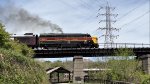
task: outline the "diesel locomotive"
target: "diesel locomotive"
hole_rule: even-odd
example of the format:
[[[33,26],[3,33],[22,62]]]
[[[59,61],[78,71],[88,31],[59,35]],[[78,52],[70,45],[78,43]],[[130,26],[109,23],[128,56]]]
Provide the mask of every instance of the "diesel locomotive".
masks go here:
[[[14,40],[18,40],[19,42],[27,44],[29,47],[36,48],[47,48],[45,49],[52,48],[97,48],[99,47],[98,42],[98,38],[96,37],[91,37],[91,35],[90,34],[74,33],[43,33],[39,35],[35,35],[31,33],[27,33],[22,36],[20,35],[15,35],[13,36]]]

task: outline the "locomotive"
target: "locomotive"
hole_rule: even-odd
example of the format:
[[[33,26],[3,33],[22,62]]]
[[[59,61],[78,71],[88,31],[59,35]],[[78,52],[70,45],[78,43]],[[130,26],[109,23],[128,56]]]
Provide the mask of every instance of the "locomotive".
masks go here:
[[[15,35],[13,36],[14,40],[18,40],[19,42],[27,44],[27,46],[34,48],[40,48],[38,47],[46,49],[51,48],[97,48],[99,47],[98,42],[98,38],[96,37],[91,37],[91,35],[90,34],[74,33],[42,33],[39,35],[35,35],[32,33],[27,33],[22,36],[21,35],[19,36]]]

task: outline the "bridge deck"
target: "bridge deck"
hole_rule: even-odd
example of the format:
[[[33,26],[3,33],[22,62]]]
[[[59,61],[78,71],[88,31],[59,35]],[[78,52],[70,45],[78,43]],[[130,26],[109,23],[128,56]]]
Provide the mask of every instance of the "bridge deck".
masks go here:
[[[118,49],[121,49],[119,48],[56,48],[52,49],[38,49],[40,50],[36,49],[35,50],[34,49],[35,53],[34,57],[37,58],[53,58],[68,57],[72,57],[76,55],[80,55],[84,57],[89,57],[104,56],[113,56],[115,51]],[[146,47],[148,48],[129,48],[127,49],[132,49],[136,56],[141,56],[145,54],[150,54],[150,48]]]

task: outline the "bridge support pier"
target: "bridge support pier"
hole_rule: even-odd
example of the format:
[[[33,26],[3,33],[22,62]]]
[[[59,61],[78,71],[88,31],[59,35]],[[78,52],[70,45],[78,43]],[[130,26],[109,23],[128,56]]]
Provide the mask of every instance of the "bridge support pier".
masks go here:
[[[141,60],[142,66],[143,71],[147,74],[150,74],[150,54],[145,55],[141,56],[140,57],[139,59]]]
[[[73,83],[77,84],[78,83],[84,83],[84,78],[83,65],[83,56],[74,56],[73,61]]]

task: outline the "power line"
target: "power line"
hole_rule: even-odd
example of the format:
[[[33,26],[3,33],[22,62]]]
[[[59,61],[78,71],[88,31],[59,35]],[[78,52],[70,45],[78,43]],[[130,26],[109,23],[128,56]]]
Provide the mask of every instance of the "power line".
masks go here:
[[[85,21],[82,21],[82,23],[79,24],[78,26],[80,26],[81,24],[87,24],[87,23],[85,23],[85,21],[87,21],[90,20],[90,18],[93,18],[93,15],[96,15],[93,13],[89,17],[85,19]],[[88,5],[90,7],[91,5],[89,5],[86,2],[82,0],[80,1],[81,3],[86,3],[86,5]],[[84,7],[87,8],[87,7],[85,7],[85,5],[82,4]],[[99,1],[99,0],[95,0],[95,1]],[[78,3],[78,2],[77,2]],[[90,10],[90,9],[89,9]],[[93,10],[93,9],[92,9]],[[84,22],[84,23],[83,22]]]
[[[100,4],[101,6],[105,4],[107,3],[105,3],[101,4],[100,0],[94,0],[99,3],[97,3],[98,7]],[[103,1],[104,1],[105,0],[103,0]]]
[[[74,7],[71,5],[65,2],[65,1],[60,0],[58,1],[69,7],[70,8],[74,9],[75,10],[78,8]]]
[[[140,16],[127,23],[121,26],[120,28],[121,28],[130,24],[138,20],[150,12],[150,11],[148,11],[146,12]]]
[[[79,0],[84,4],[86,5],[83,5],[87,8],[90,8],[91,5],[90,5],[83,0]]]
[[[146,2],[144,4],[140,5],[137,6],[126,13],[117,19],[117,21],[118,21],[125,17],[137,9],[143,6]]]

